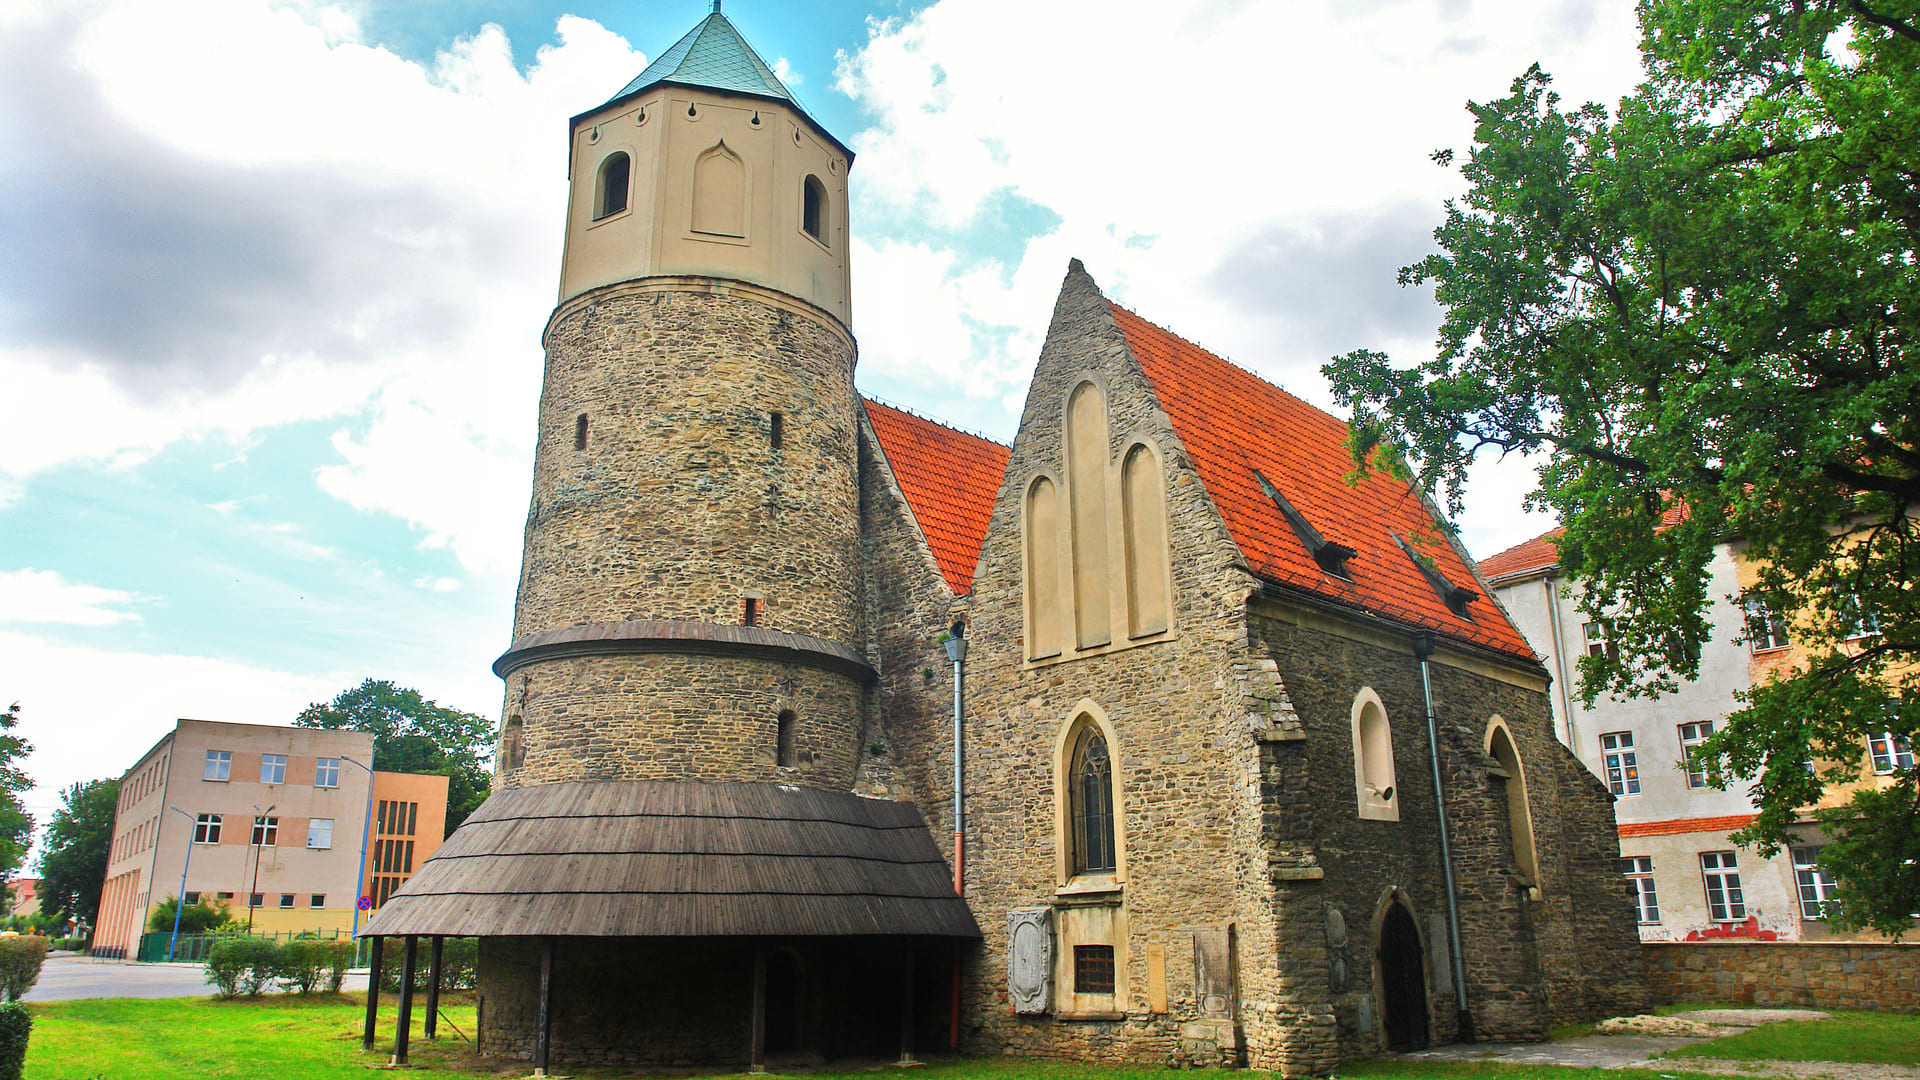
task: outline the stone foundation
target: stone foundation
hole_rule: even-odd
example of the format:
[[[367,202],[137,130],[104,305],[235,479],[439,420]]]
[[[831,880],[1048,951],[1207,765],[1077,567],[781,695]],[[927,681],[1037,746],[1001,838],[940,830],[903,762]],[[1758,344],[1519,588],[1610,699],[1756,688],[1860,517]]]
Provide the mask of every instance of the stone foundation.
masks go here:
[[[1647,943],[1644,947],[1654,1001],[1661,1003],[1717,1003],[1834,1009],[1920,1011],[1920,944],[1762,943]]]

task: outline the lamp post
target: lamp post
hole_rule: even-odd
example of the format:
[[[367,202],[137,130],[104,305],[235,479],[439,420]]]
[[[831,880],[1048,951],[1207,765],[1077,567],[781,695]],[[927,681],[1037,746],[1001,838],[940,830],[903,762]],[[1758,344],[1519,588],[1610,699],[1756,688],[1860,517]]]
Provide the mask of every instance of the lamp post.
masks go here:
[[[341,759],[363,769],[368,775],[368,791],[366,816],[363,825],[362,843],[355,894],[354,911],[353,937],[356,941],[360,932],[361,911],[360,900],[365,894],[364,890],[374,799],[374,772],[370,766],[343,755]]]
[[[174,805],[169,804],[167,809],[183,814],[189,821],[188,841],[181,879],[180,890],[176,897],[176,915],[167,953],[168,962],[173,961],[185,900],[185,889],[194,841],[194,833],[198,823],[195,815]]]
[[[248,918],[248,934],[253,932],[255,904],[262,849],[266,838],[267,818],[276,808],[278,804],[269,804],[263,811],[258,804],[253,804],[256,814],[254,825],[254,833],[250,836],[251,846],[253,850],[253,868],[252,883],[249,893]]]

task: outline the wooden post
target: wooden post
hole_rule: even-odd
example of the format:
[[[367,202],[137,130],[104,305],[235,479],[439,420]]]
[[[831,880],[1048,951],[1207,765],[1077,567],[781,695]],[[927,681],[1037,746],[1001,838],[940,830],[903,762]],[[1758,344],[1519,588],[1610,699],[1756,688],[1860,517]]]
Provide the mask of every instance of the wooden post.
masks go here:
[[[750,1033],[750,1073],[761,1073],[765,1071],[766,999],[767,979],[767,949],[763,946],[756,946],[753,965]]]
[[[903,968],[904,974],[901,998],[900,1040],[901,1044],[900,1065],[914,1064],[913,1051],[914,943],[910,938],[903,951]]]
[[[542,939],[535,1056],[536,1075],[547,1075],[551,1048],[552,980],[554,952],[554,938],[547,937]]]
[[[417,935],[407,935],[401,977],[399,1005],[394,1052],[392,1063],[396,1065],[405,1065],[408,1061],[413,992],[417,958]]]
[[[367,1000],[362,1043],[363,1050],[372,1051],[375,1042],[376,1022],[380,975],[383,952],[384,937],[371,936],[370,964],[368,980]]]
[[[963,939],[955,938],[952,941],[951,958],[952,972],[951,995],[951,1011],[949,1031],[949,1050],[957,1051],[960,1044],[961,1015],[961,984],[963,951]]]
[[[435,935],[431,937],[430,956],[430,971],[426,1012],[423,1035],[430,1040],[437,1039],[437,1020],[443,956],[444,935]]]

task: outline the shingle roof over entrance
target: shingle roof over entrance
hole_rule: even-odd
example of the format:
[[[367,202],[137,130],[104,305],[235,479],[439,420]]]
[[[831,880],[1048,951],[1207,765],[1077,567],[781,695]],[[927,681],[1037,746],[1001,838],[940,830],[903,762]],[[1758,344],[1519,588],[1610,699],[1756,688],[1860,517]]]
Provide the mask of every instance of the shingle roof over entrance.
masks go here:
[[[957,596],[968,593],[1011,448],[870,399],[863,399],[868,417],[894,475],[947,582]]]
[[[1431,510],[1411,486],[1377,471],[1354,486],[1346,481],[1353,470],[1345,423],[1277,387],[1117,305],[1109,305],[1129,348],[1143,369],[1251,571],[1264,580],[1331,602],[1531,661],[1534,653],[1496,605],[1483,597],[1468,603],[1471,619],[1454,614],[1394,539],[1396,535],[1430,558],[1434,569],[1452,585],[1479,592],[1480,585],[1455,545],[1443,541],[1422,546],[1419,539],[1438,535]],[[1346,564],[1351,582],[1323,571],[1260,483],[1256,470],[1327,540],[1357,552]]]

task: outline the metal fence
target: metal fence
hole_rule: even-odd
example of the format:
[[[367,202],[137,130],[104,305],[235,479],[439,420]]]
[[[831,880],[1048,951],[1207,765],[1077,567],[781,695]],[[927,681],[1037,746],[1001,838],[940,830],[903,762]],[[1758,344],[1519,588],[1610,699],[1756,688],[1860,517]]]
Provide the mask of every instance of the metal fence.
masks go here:
[[[304,931],[257,931],[252,934],[181,934],[174,944],[172,958],[176,962],[205,962],[215,941],[236,936],[249,936],[277,941],[284,941],[302,937],[332,940],[351,937],[351,930],[323,929]],[[135,959],[141,962],[162,962],[168,959],[169,943],[173,936],[169,930],[142,934]],[[364,966],[366,961],[367,941],[362,938],[355,966]]]

